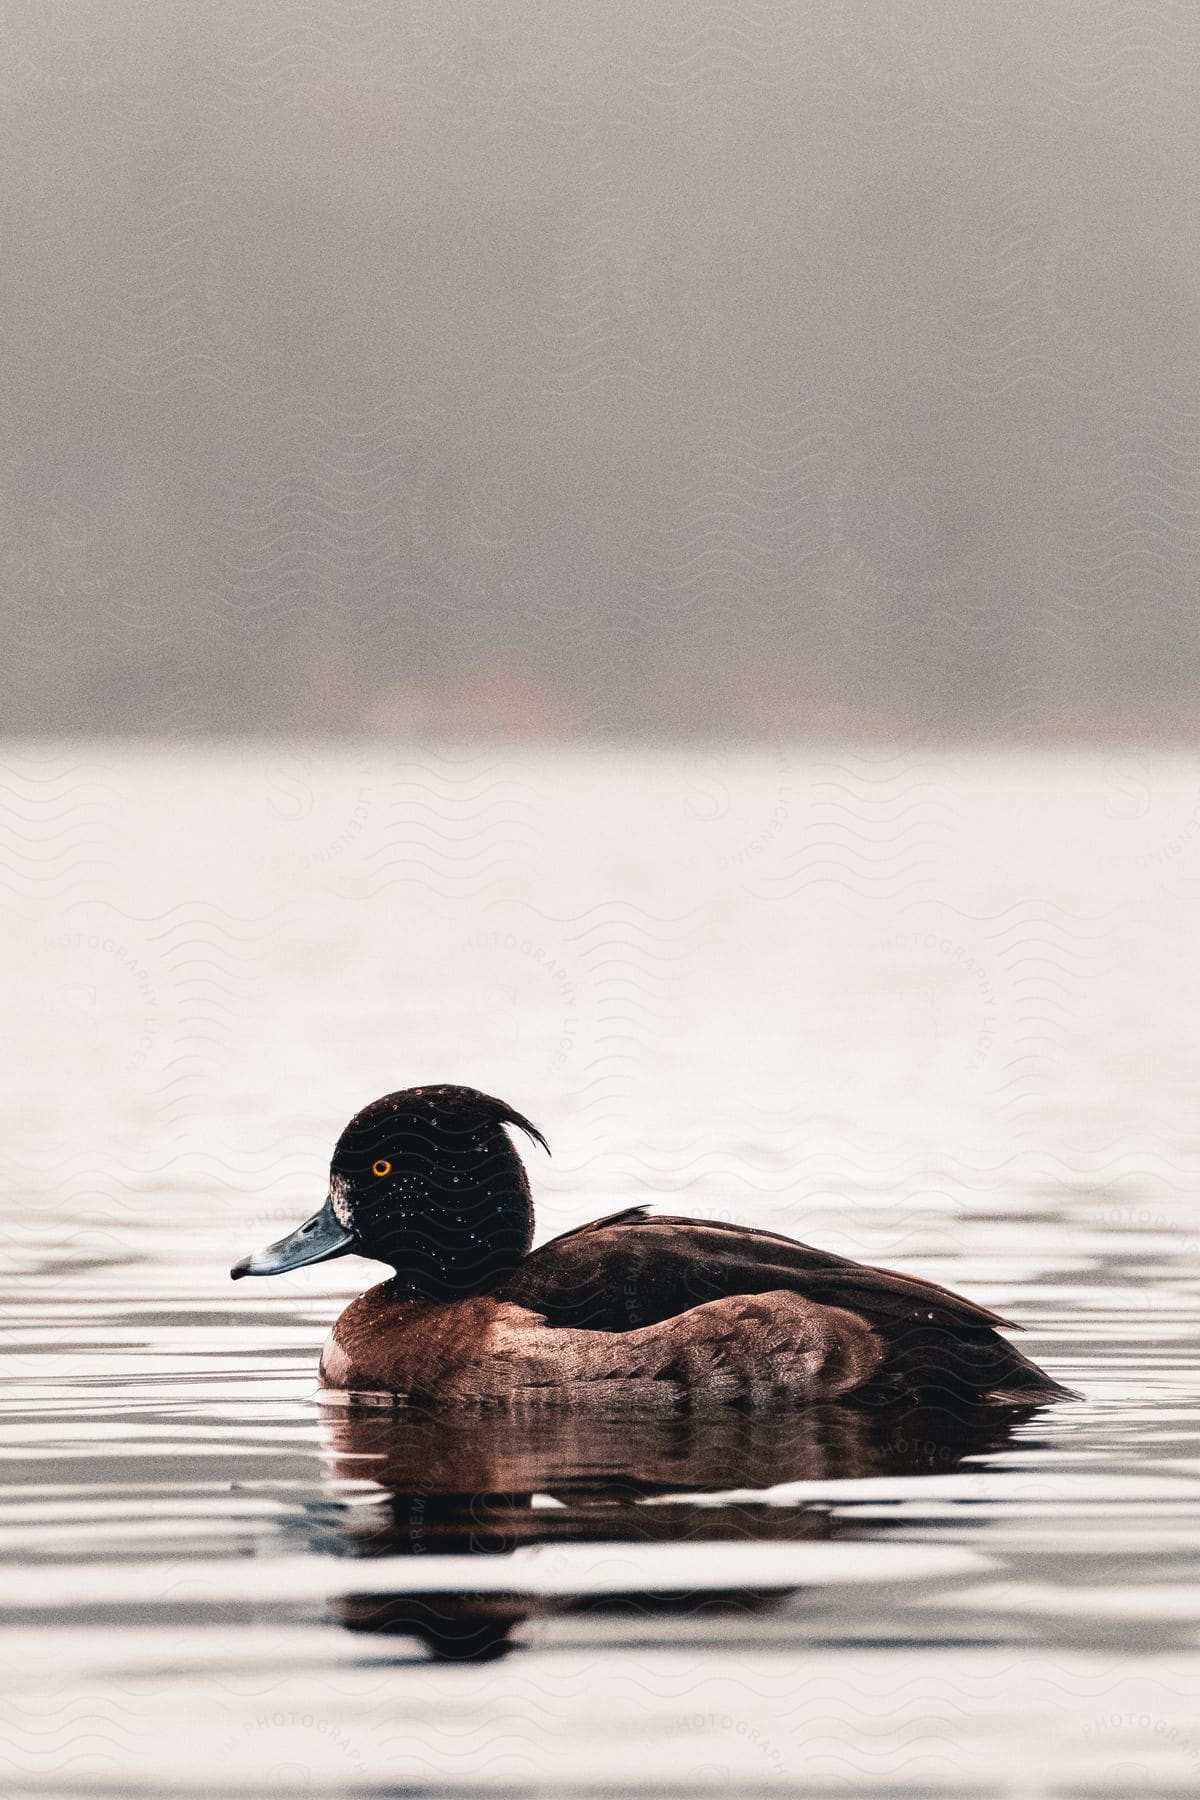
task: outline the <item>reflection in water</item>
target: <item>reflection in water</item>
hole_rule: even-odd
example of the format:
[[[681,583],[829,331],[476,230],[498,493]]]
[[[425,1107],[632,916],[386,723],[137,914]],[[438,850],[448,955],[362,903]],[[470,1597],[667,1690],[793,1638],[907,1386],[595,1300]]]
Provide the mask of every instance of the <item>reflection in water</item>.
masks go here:
[[[313,1549],[356,1557],[503,1556],[535,1543],[709,1543],[851,1539],[862,1529],[821,1503],[766,1504],[744,1492],[789,1483],[948,1473],[969,1457],[999,1450],[1037,1409],[980,1408],[952,1413],[908,1405],[883,1410],[839,1404],[759,1413],[736,1411],[598,1416],[565,1409],[426,1408],[330,1403],[323,1410],[323,1440],[333,1481],[377,1484],[379,1499],[315,1517],[309,1525]],[[504,1653],[515,1627],[536,1613],[636,1607],[640,1612],[759,1611],[781,1604],[794,1589],[731,1586],[714,1562],[712,1591],[638,1591],[546,1597],[498,1593],[362,1591],[337,1600],[334,1615],[351,1631],[415,1635],[440,1657],[484,1659]]]

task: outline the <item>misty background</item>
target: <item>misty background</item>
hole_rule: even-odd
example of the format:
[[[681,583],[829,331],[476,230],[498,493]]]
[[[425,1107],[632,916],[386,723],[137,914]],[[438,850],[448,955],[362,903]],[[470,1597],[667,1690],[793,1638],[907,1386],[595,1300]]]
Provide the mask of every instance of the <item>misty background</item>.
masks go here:
[[[144,0],[11,0],[0,12],[4,155],[0,485],[3,723],[7,731],[312,732],[430,735],[1086,735],[1187,733],[1198,713],[1197,78],[1200,19],[1187,5],[1051,0],[568,7],[548,0],[377,0],[145,6]]]

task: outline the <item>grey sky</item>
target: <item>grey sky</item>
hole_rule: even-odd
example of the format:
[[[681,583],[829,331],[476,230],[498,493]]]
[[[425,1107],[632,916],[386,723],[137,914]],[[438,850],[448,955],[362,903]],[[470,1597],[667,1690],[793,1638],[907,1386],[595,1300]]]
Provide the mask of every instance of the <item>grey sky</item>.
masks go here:
[[[526,718],[534,729],[763,731],[907,723],[1009,729],[1187,716],[1197,678],[1197,116],[1200,21],[1187,7],[1070,0],[914,0],[913,4],[584,5],[353,0],[221,5],[25,0],[0,15],[4,219],[0,552],[9,729],[463,728]]]

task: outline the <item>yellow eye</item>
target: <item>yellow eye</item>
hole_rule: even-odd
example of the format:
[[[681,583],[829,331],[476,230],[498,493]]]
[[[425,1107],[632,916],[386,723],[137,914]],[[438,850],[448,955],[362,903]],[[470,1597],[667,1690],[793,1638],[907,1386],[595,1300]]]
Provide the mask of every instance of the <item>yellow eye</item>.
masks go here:
[[[372,1172],[375,1176],[380,1178],[385,1177],[391,1172],[392,1166],[391,1162],[386,1160],[381,1159],[374,1162],[372,1166]]]

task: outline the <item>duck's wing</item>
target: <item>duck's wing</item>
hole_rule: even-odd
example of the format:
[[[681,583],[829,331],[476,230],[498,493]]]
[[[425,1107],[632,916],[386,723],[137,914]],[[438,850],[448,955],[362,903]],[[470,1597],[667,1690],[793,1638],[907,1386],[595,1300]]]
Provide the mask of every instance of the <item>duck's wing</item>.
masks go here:
[[[859,1314],[886,1343],[886,1366],[907,1386],[1009,1398],[1047,1397],[1066,1392],[999,1335],[997,1327],[1013,1328],[1001,1316],[929,1280],[859,1263],[774,1233],[744,1226],[672,1216],[648,1216],[644,1208],[632,1208],[564,1234],[531,1253],[504,1286],[502,1296],[542,1315],[549,1325],[612,1332],[636,1330],[716,1299],[782,1290],[797,1293],[814,1303]]]
[[[775,1233],[739,1225],[666,1215],[649,1216],[644,1207],[634,1207],[563,1234],[532,1252],[504,1286],[504,1296],[543,1314],[551,1324],[608,1331],[636,1329],[717,1298],[782,1290],[797,1292],[817,1302],[858,1311],[874,1319],[934,1320],[946,1324],[1013,1328],[999,1315],[923,1278],[861,1264]]]

